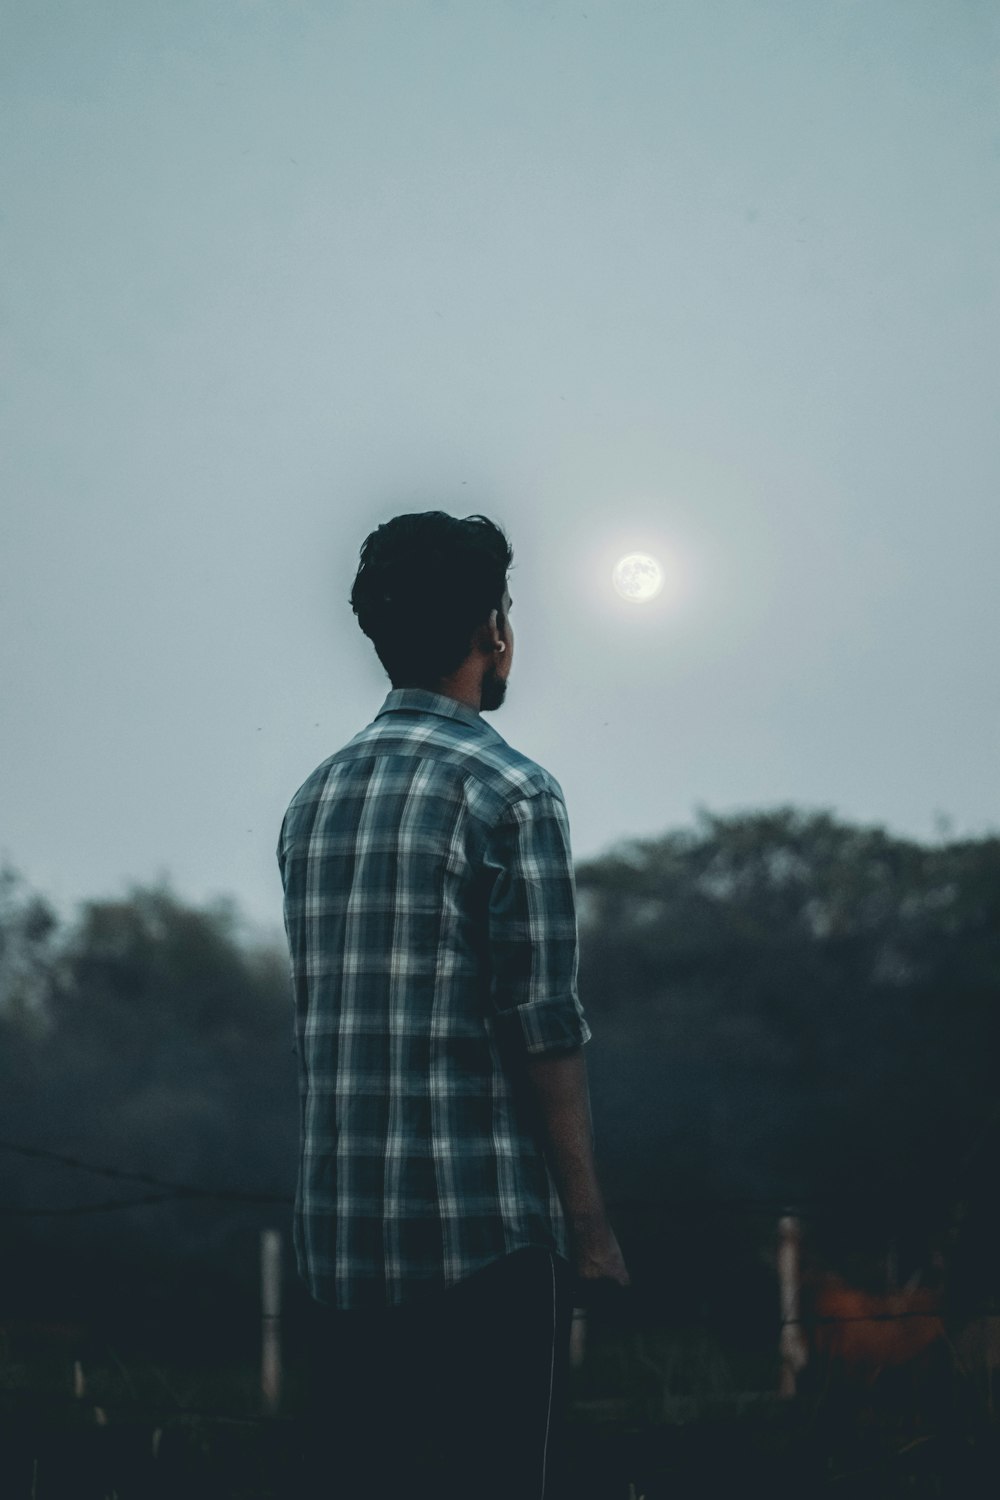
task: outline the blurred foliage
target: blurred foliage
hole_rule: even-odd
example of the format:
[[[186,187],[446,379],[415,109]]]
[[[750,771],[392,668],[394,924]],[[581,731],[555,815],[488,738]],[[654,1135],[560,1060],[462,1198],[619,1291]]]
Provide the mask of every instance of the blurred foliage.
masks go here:
[[[133,889],[125,900],[85,902],[76,924],[62,931],[45,903],[8,870],[0,883],[0,1137],[194,1186],[292,1194],[297,1143],[297,1106],[287,955],[246,940],[228,902],[197,911],[181,902],[166,887]],[[0,1246],[23,1271],[17,1299],[52,1309],[75,1307],[100,1285],[113,1300],[116,1288],[136,1281],[164,1308],[180,1297],[200,1303],[223,1300],[236,1283],[254,1286],[257,1228],[288,1219],[288,1209],[178,1200],[136,1210],[50,1218],[0,1217]],[[140,1198],[156,1190],[6,1153],[0,1156],[2,1206],[55,1208]]]
[[[695,828],[628,843],[577,868],[581,915],[581,996],[600,1044],[592,1049],[590,1071],[598,1151],[611,1196],[723,1199],[758,1196],[831,1209],[827,1240],[849,1220],[851,1233],[884,1244],[890,1234],[941,1235],[978,1216],[989,1220],[989,1235],[967,1233],[967,1276],[982,1279],[997,1248],[993,1205],[998,1120],[996,1079],[1000,982],[1000,837],[927,846],[815,813],[786,809],[734,816],[699,815]]]
[[[686,1276],[708,1265],[722,1241],[769,1285],[774,1271],[761,1266],[761,1224],[771,1234],[779,1201],[835,1205],[827,1226],[884,1244],[889,1233],[922,1240],[961,1228],[962,1278],[973,1298],[990,1282],[998,1254],[993,1184],[997,1136],[996,1080],[1000,978],[1000,837],[923,845],[816,813],[781,810],[724,817],[702,814],[692,828],[625,844],[579,866],[581,995],[596,1037],[588,1055],[598,1160],[610,1199],[775,1200],[760,1219],[669,1210],[656,1221],[620,1215],[630,1250],[654,1269],[684,1237]],[[9,869],[0,873],[0,1136],[193,1185],[292,1193],[298,1124],[287,954],[249,940],[228,903],[193,910],[163,886],[84,904],[74,924],[62,928],[49,905]],[[288,1209],[174,1202],[130,1211],[51,1219],[0,1217],[0,1246],[22,1271],[18,1294],[77,1302],[96,1263],[109,1283],[138,1282],[167,1309],[190,1267],[186,1296],[223,1301],[227,1285],[254,1285],[257,1227],[290,1221]],[[143,1196],[143,1187],[2,1154],[2,1206],[49,1207]]]

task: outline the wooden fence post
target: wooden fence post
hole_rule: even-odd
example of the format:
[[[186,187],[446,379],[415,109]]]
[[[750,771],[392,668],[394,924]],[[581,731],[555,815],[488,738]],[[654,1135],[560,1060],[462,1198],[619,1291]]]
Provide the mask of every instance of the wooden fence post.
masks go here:
[[[800,1323],[799,1298],[800,1277],[799,1262],[800,1226],[797,1217],[786,1215],[779,1220],[777,1261],[780,1293],[781,1320],[780,1337],[780,1350],[782,1361],[778,1394],[784,1398],[793,1398],[796,1393],[797,1376],[807,1361],[807,1348]]]
[[[261,1232],[260,1242],[261,1262],[261,1306],[262,1326],[261,1355],[261,1387],[263,1411],[269,1415],[276,1414],[281,1398],[282,1374],[280,1328],[281,1308],[281,1260],[282,1238],[280,1230],[269,1229]]]
[[[570,1331],[569,1356],[570,1367],[575,1370],[582,1364],[585,1354],[587,1322],[587,1312],[585,1308],[574,1307]]]

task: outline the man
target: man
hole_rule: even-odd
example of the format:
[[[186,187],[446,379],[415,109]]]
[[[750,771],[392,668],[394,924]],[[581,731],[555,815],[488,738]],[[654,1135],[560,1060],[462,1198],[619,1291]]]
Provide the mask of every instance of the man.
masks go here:
[[[316,769],[290,801],[278,845],[294,993],[301,1107],[301,1153],[293,1232],[300,1274],[316,1303],[317,1355],[314,1398],[326,1435],[315,1456],[317,1492],[333,1496],[427,1495],[478,1500],[542,1500],[558,1493],[571,1309],[595,1287],[627,1286],[628,1276],[597,1182],[583,1046],[591,1035],[576,992],[577,934],[568,826],[561,788],[548,772],[512,748],[483,718],[505,700],[514,654],[507,575],[513,556],[504,533],[487,518],[431,512],[396,516],[365,539],[350,601],[393,686],[374,721]]]

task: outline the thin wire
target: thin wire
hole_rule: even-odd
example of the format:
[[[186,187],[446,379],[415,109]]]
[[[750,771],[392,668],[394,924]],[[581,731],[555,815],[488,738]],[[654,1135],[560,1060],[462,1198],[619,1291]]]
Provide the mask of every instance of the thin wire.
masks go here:
[[[116,1180],[138,1182],[148,1186],[166,1190],[172,1197],[198,1198],[245,1203],[276,1203],[289,1204],[293,1202],[291,1195],[283,1194],[247,1192],[239,1190],[211,1188],[164,1179],[151,1174],[97,1164],[48,1149],[0,1139],[0,1148],[27,1158],[49,1161]],[[11,1210],[0,1208],[0,1212],[29,1212],[48,1213],[56,1210]],[[107,1206],[100,1204],[90,1211],[84,1204],[74,1212],[101,1211]],[[114,1206],[133,1206],[149,1201],[163,1200],[139,1200]]]
[[[171,1201],[196,1200],[227,1202],[247,1205],[264,1204],[292,1206],[294,1195],[208,1187],[162,1178],[153,1174],[114,1167],[37,1146],[0,1139],[0,1149],[31,1159],[47,1161],[119,1181],[140,1183],[161,1192],[129,1200],[106,1200],[63,1207],[28,1207],[0,1204],[0,1217],[57,1217],[119,1211]],[[863,1205],[872,1202],[876,1194],[843,1194],[797,1199],[784,1197],[692,1198],[672,1198],[653,1202],[633,1199],[615,1200],[609,1204],[609,1211],[616,1214],[638,1213],[653,1214],[678,1211],[709,1214],[720,1211],[778,1214],[803,1218],[818,1217],[849,1204]]]
[[[206,1187],[162,1178],[153,1174],[108,1166],[49,1149],[0,1139],[0,1148],[27,1158],[48,1161],[115,1180],[134,1182],[160,1189],[173,1198],[202,1199],[250,1204],[265,1203],[291,1205],[294,1201],[293,1195]],[[796,1200],[780,1197],[744,1197],[721,1199],[677,1198],[655,1202],[625,1199],[612,1202],[608,1208],[617,1213],[635,1212],[648,1213],[682,1210],[700,1212],[719,1210],[758,1212],[778,1212],[802,1217],[821,1213],[847,1202],[867,1202],[872,1195],[855,1194],[827,1198],[822,1208],[816,1198]],[[24,1216],[107,1211],[165,1201],[161,1198],[148,1197],[135,1200],[82,1204],[69,1209],[32,1209],[0,1207],[0,1214]]]
[[[0,1205],[0,1217],[10,1218],[21,1217],[67,1217],[110,1212],[171,1202],[191,1201],[191,1195],[175,1191],[167,1193],[145,1195],[136,1199],[110,1200],[59,1207],[19,1207]]]

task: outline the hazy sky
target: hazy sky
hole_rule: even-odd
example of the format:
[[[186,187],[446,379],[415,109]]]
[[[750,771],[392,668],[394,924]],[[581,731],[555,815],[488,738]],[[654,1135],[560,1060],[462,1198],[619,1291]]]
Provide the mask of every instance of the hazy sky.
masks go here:
[[[167,874],[186,899],[231,893],[255,921],[281,923],[275,843],[286,801],[312,768],[372,718],[389,686],[346,601],[365,534],[399,510],[484,511],[506,526],[514,547],[515,660],[507,704],[490,722],[563,783],[578,856],[688,822],[699,804],[720,811],[795,802],[927,838],[946,814],[958,835],[997,828],[1000,758],[997,681],[1000,429],[1000,11],[995,0],[362,0],[7,1],[2,44],[2,445],[0,854],[63,905]],[[618,601],[609,579],[617,557],[638,548],[662,559],[669,587],[645,608]]]

